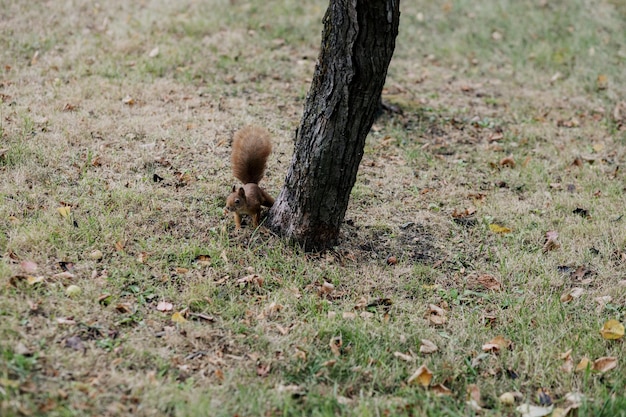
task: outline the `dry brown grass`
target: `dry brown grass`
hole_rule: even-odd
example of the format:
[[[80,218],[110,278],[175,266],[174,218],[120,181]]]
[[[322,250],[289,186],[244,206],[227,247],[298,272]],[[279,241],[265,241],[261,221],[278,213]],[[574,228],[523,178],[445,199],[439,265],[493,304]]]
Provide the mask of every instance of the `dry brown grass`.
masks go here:
[[[606,0],[587,13],[585,3],[495,2],[480,7],[461,0],[439,4],[421,1],[403,5],[401,32],[384,97],[405,112],[379,117],[369,138],[338,248],[325,254],[306,255],[262,229],[237,232],[222,212],[227,192],[234,182],[228,165],[231,133],[246,123],[261,124],[272,132],[275,146],[264,185],[277,195],[291,157],[293,136],[316,59],[324,3],[272,2],[262,5],[245,2],[24,2],[1,0],[0,5],[0,194],[0,411],[2,415],[442,415],[469,415],[465,392],[470,383],[480,387],[485,415],[513,415],[513,409],[497,402],[503,391],[519,391],[525,402],[538,403],[536,391],[544,387],[559,407],[569,391],[585,394],[581,415],[618,415],[624,398],[624,343],[603,340],[597,330],[611,317],[623,321],[626,313],[624,219],[625,100],[623,16]],[[616,356],[621,363],[608,373],[564,373],[559,356],[570,348],[574,359]],[[440,397],[405,381],[424,362],[453,395]],[[481,346],[498,334],[513,341],[513,348],[496,354],[483,354]],[[428,317],[429,303],[446,309],[446,324],[437,327]],[[560,249],[543,253],[545,232],[558,230]],[[440,349],[433,355],[419,355],[420,339],[431,339]],[[477,277],[496,277],[503,289],[489,292]],[[585,294],[565,304],[560,297],[578,286]],[[262,286],[236,281],[254,273],[263,278]],[[335,356],[328,342],[341,336],[340,356]],[[506,225],[512,233],[492,233],[490,224]],[[78,285],[83,293],[69,298],[68,285]],[[160,301],[172,303],[173,311],[158,311]],[[403,362],[393,352],[409,354],[416,362]],[[188,320],[179,324],[172,313],[183,311]],[[25,269],[24,260],[37,263],[37,272]],[[573,273],[580,265],[590,271],[584,277]],[[60,216],[59,207],[70,207],[70,216]],[[30,286],[27,275],[44,279]],[[588,217],[573,213],[578,207],[588,211]],[[524,12],[526,23],[510,18]],[[499,162],[510,155],[514,167]],[[605,305],[595,299],[610,296]]]

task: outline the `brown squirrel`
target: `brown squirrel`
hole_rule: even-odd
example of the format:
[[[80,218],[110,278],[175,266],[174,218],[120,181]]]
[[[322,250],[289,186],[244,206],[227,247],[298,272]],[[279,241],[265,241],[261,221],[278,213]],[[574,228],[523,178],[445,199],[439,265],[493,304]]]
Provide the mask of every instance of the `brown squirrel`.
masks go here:
[[[262,128],[254,126],[246,126],[235,133],[232,144],[232,152],[231,156],[233,175],[243,183],[243,187],[233,186],[231,194],[227,197],[226,208],[229,212],[233,212],[237,230],[241,228],[241,214],[250,214],[254,228],[259,226],[261,206],[271,207],[275,200],[264,190],[257,185],[264,176],[267,159],[272,149],[269,132]]]

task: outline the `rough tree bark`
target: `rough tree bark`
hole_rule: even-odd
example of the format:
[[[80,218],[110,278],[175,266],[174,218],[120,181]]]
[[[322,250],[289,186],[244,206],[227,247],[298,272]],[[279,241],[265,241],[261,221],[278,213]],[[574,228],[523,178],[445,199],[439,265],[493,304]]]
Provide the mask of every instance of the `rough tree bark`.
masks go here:
[[[269,214],[269,224],[272,229],[303,246],[307,250],[320,250],[336,244],[362,156],[366,137],[373,123],[398,33],[400,0],[331,0],[324,18],[321,50],[297,135],[294,153],[284,186]]]

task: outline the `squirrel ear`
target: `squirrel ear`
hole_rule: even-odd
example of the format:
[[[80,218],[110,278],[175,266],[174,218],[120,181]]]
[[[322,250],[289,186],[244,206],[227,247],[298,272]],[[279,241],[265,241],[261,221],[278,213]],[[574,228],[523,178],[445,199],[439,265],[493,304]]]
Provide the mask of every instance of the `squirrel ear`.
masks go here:
[[[245,197],[245,192],[243,187],[240,187],[238,191],[238,193],[241,197]]]
[[[233,185],[232,190],[233,193],[237,191],[236,187],[237,186]]]

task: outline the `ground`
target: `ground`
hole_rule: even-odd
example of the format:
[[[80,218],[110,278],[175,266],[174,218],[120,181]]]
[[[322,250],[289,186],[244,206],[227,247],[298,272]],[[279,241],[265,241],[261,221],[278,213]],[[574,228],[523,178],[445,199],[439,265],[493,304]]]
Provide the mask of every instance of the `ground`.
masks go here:
[[[410,416],[523,415],[519,408],[530,404],[551,415],[626,415],[623,325],[626,320],[626,238],[624,232],[626,132],[626,7],[618,0],[554,2],[542,1],[403,1],[399,38],[382,99],[391,107],[378,118],[369,137],[338,247],[321,254],[305,254],[263,228],[238,230],[222,210],[234,180],[229,163],[232,132],[249,123],[270,129],[275,147],[262,186],[277,196],[290,161],[294,137],[318,53],[325,2],[185,0],[30,2],[0,0],[0,412],[3,416],[162,415],[299,415]]]

